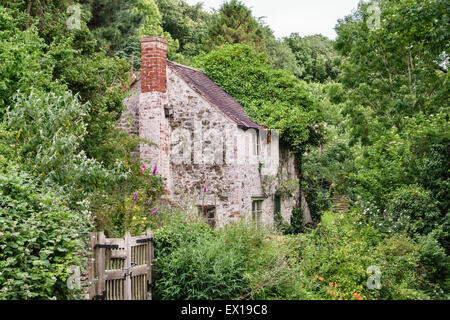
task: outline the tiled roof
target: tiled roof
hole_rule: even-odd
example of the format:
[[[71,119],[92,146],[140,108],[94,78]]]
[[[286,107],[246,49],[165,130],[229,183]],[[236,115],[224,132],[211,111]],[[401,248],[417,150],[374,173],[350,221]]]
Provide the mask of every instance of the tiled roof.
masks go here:
[[[248,118],[242,106],[232,97],[205,75],[202,71],[170,61],[167,61],[168,66],[173,70],[195,90],[203,97],[212,104],[219,108],[222,112],[234,121],[240,127],[244,129],[265,129],[263,126],[259,125]]]

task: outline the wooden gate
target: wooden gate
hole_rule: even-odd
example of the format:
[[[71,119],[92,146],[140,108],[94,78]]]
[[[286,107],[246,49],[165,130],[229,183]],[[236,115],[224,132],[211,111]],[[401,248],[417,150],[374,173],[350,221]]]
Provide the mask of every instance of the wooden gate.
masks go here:
[[[152,300],[152,266],[154,254],[153,247],[153,234],[150,229],[145,234],[135,237],[131,237],[131,233],[127,232],[124,238],[117,239],[113,238],[105,238],[104,232],[93,232],[90,236],[90,244],[93,249],[94,255],[94,260],[90,262],[89,271],[89,281],[94,282],[89,291],[89,299],[114,300]]]

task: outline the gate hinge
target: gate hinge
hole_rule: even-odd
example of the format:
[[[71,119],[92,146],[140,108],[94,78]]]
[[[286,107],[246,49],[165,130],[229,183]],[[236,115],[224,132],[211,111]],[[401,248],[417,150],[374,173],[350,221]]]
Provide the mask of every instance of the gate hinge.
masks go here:
[[[153,238],[145,238],[147,239],[142,239],[136,240],[136,243],[145,243],[152,242],[153,240]]]
[[[119,245],[115,245],[101,244],[96,244],[94,248],[94,249],[97,248],[113,249],[119,249]]]

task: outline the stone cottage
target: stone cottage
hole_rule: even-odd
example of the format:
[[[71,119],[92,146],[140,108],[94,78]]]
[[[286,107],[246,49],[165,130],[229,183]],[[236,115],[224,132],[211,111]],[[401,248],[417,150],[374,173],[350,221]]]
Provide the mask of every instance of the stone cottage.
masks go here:
[[[142,58],[140,78],[132,86],[132,95],[124,101],[125,110],[119,123],[120,127],[151,141],[154,145],[142,143],[139,147],[139,157],[147,167],[157,166],[159,173],[166,178],[167,195],[171,202],[186,206],[191,206],[213,226],[221,226],[240,217],[252,219],[258,224],[273,225],[275,213],[280,213],[285,221],[290,221],[291,212],[296,203],[298,194],[298,173],[296,172],[294,159],[286,148],[281,148],[278,135],[249,119],[240,104],[205,75],[202,71],[167,60],[167,40],[157,37],[146,37],[141,40]]]

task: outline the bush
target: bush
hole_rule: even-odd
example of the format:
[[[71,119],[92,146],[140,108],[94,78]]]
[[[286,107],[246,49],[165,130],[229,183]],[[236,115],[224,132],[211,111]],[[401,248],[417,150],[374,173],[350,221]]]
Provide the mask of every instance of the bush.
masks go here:
[[[243,239],[249,240],[247,235],[223,232],[215,232],[199,223],[188,226],[178,226],[164,227],[155,234],[155,247],[156,265],[158,276],[155,295],[161,299],[178,300],[191,300],[235,299],[249,290],[249,281],[245,278],[248,261],[247,248],[252,243],[243,243]]]
[[[321,299],[380,299],[385,300],[443,298],[445,293],[433,277],[433,270],[418,267],[426,260],[426,256],[441,259],[442,252],[437,251],[437,256],[433,254],[433,250],[424,255],[424,246],[416,242],[405,235],[399,234],[389,236],[381,232],[361,214],[353,209],[350,213],[331,216],[327,215],[326,222],[310,233],[300,235],[300,244],[297,257],[300,270],[303,272],[303,280],[297,283],[301,287],[294,292],[308,292],[312,295]],[[376,266],[380,272],[380,288],[371,290],[366,286],[370,276],[368,272],[369,266]],[[425,287],[437,289],[433,295],[428,292]],[[430,284],[431,279],[434,283]]]
[[[89,216],[86,203],[77,204],[77,210],[70,210],[67,206],[67,201],[63,197],[41,188],[25,173],[19,173],[18,168],[10,166],[7,174],[0,172],[0,285],[0,299],[67,299],[76,298],[79,292],[69,290],[66,285],[66,280],[72,272],[67,269],[71,266],[82,266],[86,259],[84,245],[87,241],[90,229]]]
[[[102,230],[110,237],[124,237],[125,231],[129,231],[134,235],[138,235],[142,233],[147,229],[156,229],[166,216],[170,210],[164,210],[163,203],[159,201],[164,189],[164,179],[157,172],[157,168],[147,168],[144,166],[140,166],[138,160],[124,161],[124,165],[131,173],[129,176],[114,184],[111,184],[108,188],[100,189],[90,197],[92,205],[92,209],[97,227]]]
[[[444,249],[436,239],[433,233],[423,236],[419,239],[420,250],[420,266],[426,274],[426,281],[424,288],[431,296],[438,296],[445,292],[448,294],[450,291],[450,263],[449,258],[446,254]]]
[[[83,195],[82,191],[89,192],[97,188],[106,186],[110,183],[127,176],[127,172],[119,161],[112,170],[108,170],[100,163],[94,159],[87,157],[85,151],[81,149],[81,145],[87,133],[85,118],[87,114],[87,106],[80,103],[77,98],[68,92],[54,93],[46,93],[39,90],[33,90],[29,95],[17,94],[13,106],[9,108],[5,116],[4,122],[9,130],[15,133],[15,137],[9,138],[9,143],[14,144],[25,159],[29,159],[27,168],[48,186],[62,186],[73,193],[74,198],[80,199]]]
[[[386,207],[386,219],[391,226],[398,231],[406,230],[410,236],[414,236],[421,234],[427,234],[437,227],[440,213],[436,205],[436,201],[431,197],[430,193],[426,191],[418,185],[400,187],[389,195],[389,200]]]

